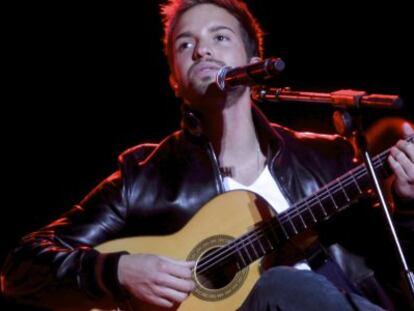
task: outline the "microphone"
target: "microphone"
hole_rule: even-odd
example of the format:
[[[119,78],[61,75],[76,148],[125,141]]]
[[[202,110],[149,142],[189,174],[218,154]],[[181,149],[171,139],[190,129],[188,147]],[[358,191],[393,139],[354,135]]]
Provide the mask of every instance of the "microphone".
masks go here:
[[[224,91],[225,89],[229,89],[239,85],[259,85],[264,83],[268,80],[277,76],[284,70],[285,66],[284,61],[280,58],[269,58],[262,61],[252,64],[240,67],[233,68],[229,66],[222,67],[218,72],[216,78],[216,83],[220,90]]]

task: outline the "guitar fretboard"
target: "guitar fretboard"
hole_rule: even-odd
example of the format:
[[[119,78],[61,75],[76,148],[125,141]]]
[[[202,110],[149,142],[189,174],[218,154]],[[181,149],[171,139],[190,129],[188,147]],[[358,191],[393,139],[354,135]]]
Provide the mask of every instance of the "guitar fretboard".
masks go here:
[[[364,193],[369,188],[370,182],[367,169],[365,164],[361,164],[345,174],[329,183],[320,189],[310,197],[304,199],[298,202],[289,209],[278,216],[280,221],[284,237],[287,239],[304,231],[318,223],[326,220],[339,211],[347,207]],[[377,173],[383,178],[389,175],[389,171],[384,164],[389,152],[384,152],[374,157],[373,162],[374,167]]]
[[[361,164],[340,177],[335,179],[320,189],[312,195],[296,203],[287,210],[279,214],[277,218],[273,218],[264,222],[253,230],[206,256],[198,264],[198,272],[203,272],[208,270],[218,264],[222,264],[228,261],[235,261],[240,270],[264,255],[276,249],[276,247],[293,237],[313,227],[317,224],[328,219],[338,212],[347,208],[367,191],[370,186],[368,171],[365,164]],[[389,154],[390,149],[387,149],[373,158],[373,165],[376,172],[380,177],[385,178],[390,174],[390,170],[386,167],[385,162]],[[406,140],[412,142],[414,138],[413,135]]]

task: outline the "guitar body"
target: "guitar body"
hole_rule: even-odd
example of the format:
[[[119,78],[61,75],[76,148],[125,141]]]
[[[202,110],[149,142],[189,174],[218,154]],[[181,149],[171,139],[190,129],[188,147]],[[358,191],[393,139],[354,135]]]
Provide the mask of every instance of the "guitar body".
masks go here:
[[[131,253],[144,253],[160,255],[182,260],[198,260],[211,250],[216,249],[254,228],[256,224],[272,216],[272,212],[264,199],[251,192],[243,191],[231,191],[216,197],[208,203],[178,232],[169,236],[136,237],[120,239],[107,242],[96,247],[101,252],[127,251]],[[195,291],[180,305],[175,309],[180,311],[191,310],[236,310],[246,298],[260,275],[259,260],[223,280],[218,281],[218,286],[200,280],[195,273],[194,278],[196,286]],[[132,310],[161,310],[150,306],[134,302]]]

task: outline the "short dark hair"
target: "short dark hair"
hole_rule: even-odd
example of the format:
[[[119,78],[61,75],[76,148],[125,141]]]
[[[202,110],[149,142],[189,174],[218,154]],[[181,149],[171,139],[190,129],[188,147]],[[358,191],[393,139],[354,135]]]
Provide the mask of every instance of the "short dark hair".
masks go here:
[[[168,59],[170,66],[172,65],[172,46],[171,37],[178,20],[181,15],[194,6],[202,4],[212,4],[225,9],[239,21],[240,25],[242,38],[248,57],[257,56],[263,58],[263,30],[258,22],[249,10],[246,4],[240,0],[168,0],[167,4],[161,5],[160,10],[162,18],[164,31],[163,41],[164,47],[164,52]]]

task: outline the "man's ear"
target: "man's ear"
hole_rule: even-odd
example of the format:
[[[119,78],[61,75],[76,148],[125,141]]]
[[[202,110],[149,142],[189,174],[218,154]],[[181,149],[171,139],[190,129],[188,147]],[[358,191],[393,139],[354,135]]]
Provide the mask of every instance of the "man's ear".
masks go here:
[[[255,56],[253,57],[251,57],[249,64],[257,63],[263,60],[262,59],[262,58]]]
[[[181,93],[179,87],[179,86],[173,74],[170,74],[169,77],[169,81],[170,85],[174,92],[175,96],[179,98],[181,97]]]

